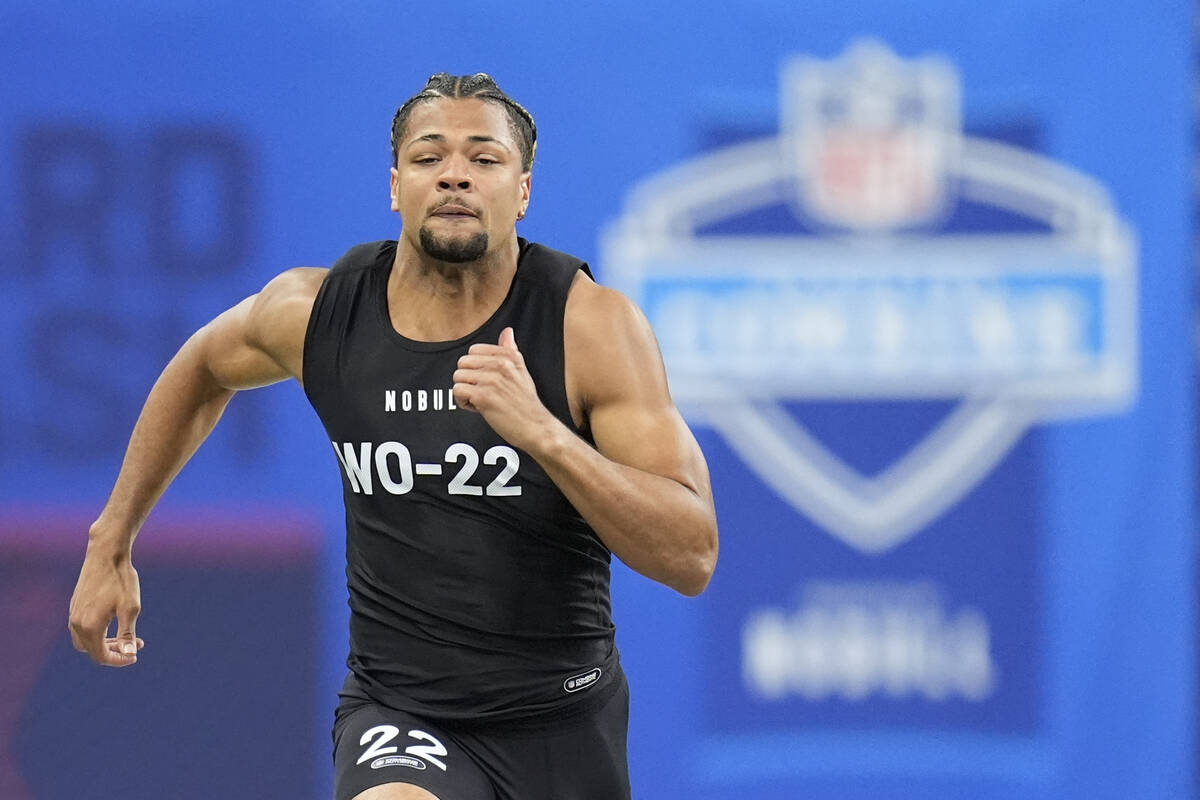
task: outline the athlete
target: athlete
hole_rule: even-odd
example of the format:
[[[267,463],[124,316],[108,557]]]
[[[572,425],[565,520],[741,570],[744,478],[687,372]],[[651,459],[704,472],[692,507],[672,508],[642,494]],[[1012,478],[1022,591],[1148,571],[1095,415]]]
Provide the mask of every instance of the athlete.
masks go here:
[[[132,666],[144,642],[135,634],[141,594],[131,555],[134,538],[165,488],[212,429],[234,392],[293,378],[300,382],[329,434],[342,476],[347,522],[347,578],[351,612],[349,670],[333,725],[337,800],[617,800],[630,797],[626,752],[628,689],[615,646],[608,586],[611,553],[640,573],[692,597],[705,589],[716,563],[717,531],[707,468],[699,448],[671,401],[657,344],[647,321],[627,298],[594,282],[581,260],[517,237],[515,226],[528,209],[536,132],[531,116],[483,74],[459,77],[439,74],[398,110],[392,126],[391,208],[402,218],[399,239],[354,247],[330,269],[290,269],[195,333],[163,370],[138,420],[111,496],[90,530],[86,555],[71,603],[69,627],[75,647],[105,666]]]

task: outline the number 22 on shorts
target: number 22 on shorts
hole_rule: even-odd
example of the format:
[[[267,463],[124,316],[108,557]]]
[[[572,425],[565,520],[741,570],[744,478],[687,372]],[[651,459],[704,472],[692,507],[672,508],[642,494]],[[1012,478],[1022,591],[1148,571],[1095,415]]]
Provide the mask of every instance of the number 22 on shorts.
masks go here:
[[[364,732],[359,743],[361,747],[371,743],[355,763],[361,764],[376,757],[398,752],[398,746],[385,746],[399,735],[400,731],[397,727],[385,724],[373,727]],[[411,745],[404,750],[406,754],[424,759],[444,771],[448,770],[445,764],[439,757],[449,754],[443,744],[436,738],[424,731],[415,728],[407,733],[410,738],[429,743]]]

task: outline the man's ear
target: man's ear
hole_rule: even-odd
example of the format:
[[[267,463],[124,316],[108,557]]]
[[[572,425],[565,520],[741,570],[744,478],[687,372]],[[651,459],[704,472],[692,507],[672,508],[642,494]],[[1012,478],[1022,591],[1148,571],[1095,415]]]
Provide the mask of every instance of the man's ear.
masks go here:
[[[521,219],[526,215],[530,200],[531,190],[531,172],[527,172],[522,175],[520,183],[521,199],[521,203],[517,219]]]
[[[390,169],[390,207],[393,212],[397,212],[400,210],[399,205],[399,174],[397,169],[394,167]]]

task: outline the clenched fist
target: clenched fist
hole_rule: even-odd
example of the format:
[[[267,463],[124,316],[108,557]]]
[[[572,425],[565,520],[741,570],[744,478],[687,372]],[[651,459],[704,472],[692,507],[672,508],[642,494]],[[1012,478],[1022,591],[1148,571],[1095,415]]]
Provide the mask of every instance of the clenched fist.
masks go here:
[[[557,421],[541,402],[522,355],[517,346],[512,328],[507,326],[501,333],[497,345],[475,344],[458,360],[458,368],[453,375],[455,401],[459,407],[482,414],[493,430],[511,444],[528,452],[534,449],[546,430]]]

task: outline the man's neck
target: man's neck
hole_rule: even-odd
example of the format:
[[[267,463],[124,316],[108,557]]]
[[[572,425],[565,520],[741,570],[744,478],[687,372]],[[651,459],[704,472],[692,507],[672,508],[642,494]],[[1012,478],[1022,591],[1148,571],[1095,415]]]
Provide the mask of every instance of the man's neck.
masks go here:
[[[516,271],[519,248],[515,232],[510,241],[487,253],[480,260],[458,264],[440,261],[431,258],[401,235],[387,286],[388,309],[393,327],[402,335],[418,341],[450,341],[467,335],[478,328],[493,315],[507,295]]]

